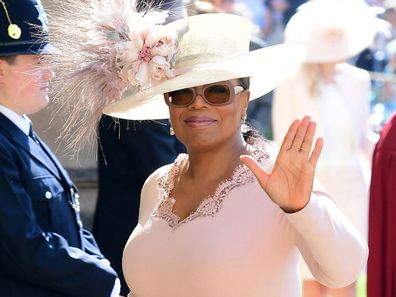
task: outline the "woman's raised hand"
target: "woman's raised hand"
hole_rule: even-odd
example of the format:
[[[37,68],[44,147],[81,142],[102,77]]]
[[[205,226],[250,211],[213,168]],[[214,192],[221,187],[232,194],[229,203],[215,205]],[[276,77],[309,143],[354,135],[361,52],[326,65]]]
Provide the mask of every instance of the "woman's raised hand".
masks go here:
[[[315,169],[318,160],[323,146],[323,138],[318,138],[312,151],[313,138],[316,128],[316,123],[311,121],[311,117],[307,116],[300,120],[296,120],[291,124],[280,148],[280,150],[271,172],[266,172],[252,157],[245,155],[241,155],[241,160],[254,174],[258,180],[261,186],[273,201],[281,207],[284,211],[289,213],[301,210],[309,201],[311,194],[313,185]]]

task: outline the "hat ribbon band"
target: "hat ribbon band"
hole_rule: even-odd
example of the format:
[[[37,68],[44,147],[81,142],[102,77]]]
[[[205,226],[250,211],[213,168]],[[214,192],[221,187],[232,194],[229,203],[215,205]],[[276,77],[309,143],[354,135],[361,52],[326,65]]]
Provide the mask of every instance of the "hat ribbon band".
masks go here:
[[[189,72],[196,70],[199,70],[207,68],[211,65],[214,65],[211,63],[200,63],[202,64],[191,65],[193,66],[178,67],[174,69],[174,75],[176,76]]]
[[[183,62],[180,62],[179,58],[177,62],[178,65],[183,64],[187,66],[176,66],[174,69],[174,74],[175,76],[196,70],[200,70],[208,68],[213,67],[213,65],[222,63],[228,60],[242,55],[242,53],[235,54],[230,56],[220,56],[217,54],[210,54],[206,53],[203,55],[198,55],[183,57]],[[201,62],[197,62],[198,58]]]

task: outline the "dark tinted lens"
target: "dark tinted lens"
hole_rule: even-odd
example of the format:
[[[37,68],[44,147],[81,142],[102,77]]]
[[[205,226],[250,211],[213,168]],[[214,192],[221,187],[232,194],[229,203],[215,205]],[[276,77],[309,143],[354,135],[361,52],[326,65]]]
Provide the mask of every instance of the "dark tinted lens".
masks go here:
[[[174,91],[168,93],[168,98],[169,102],[173,105],[187,105],[192,101],[193,95],[193,90],[191,89],[183,89]]]
[[[228,86],[226,85],[211,85],[205,89],[204,95],[207,100],[208,101],[213,104],[223,104],[228,102],[230,98],[230,90]]]

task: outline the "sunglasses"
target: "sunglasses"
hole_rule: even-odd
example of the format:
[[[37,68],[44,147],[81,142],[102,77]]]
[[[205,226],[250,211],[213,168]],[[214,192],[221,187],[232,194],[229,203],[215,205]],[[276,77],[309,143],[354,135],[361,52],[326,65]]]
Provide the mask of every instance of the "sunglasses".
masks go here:
[[[232,82],[226,82],[222,83],[217,83],[209,84],[199,88],[188,88],[169,92],[164,94],[165,101],[168,106],[179,107],[186,107],[192,103],[195,99],[198,94],[203,98],[205,102],[211,105],[218,106],[229,104],[234,98],[237,94],[241,93],[245,89],[241,86],[235,86],[230,83]]]

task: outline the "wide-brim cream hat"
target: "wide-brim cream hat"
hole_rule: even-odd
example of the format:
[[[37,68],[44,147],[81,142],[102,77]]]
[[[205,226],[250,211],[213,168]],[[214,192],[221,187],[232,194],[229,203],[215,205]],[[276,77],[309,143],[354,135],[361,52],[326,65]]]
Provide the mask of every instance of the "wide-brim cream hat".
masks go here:
[[[252,29],[252,23],[246,18],[230,14],[217,13],[213,14],[204,14],[188,17],[165,25],[167,31],[176,31],[187,30],[181,39],[176,57],[173,77],[167,78],[146,88],[139,89],[133,88],[125,92],[122,98],[108,105],[103,109],[103,113],[119,118],[139,120],[150,119],[163,119],[169,117],[169,111],[162,94],[170,91],[207,84],[215,82],[245,77],[251,77],[250,93],[251,92],[250,100],[255,99],[271,91],[286,78],[295,71],[305,54],[305,44],[298,43],[281,44],[249,52],[249,45]]]
[[[305,62],[316,63],[342,61],[354,56],[372,44],[376,33],[384,23],[376,17],[373,9],[362,0],[312,0],[300,6],[287,24],[285,30],[285,38],[286,42],[301,42],[307,44],[307,48]]]
[[[59,55],[47,58],[56,75],[51,82],[51,98],[59,103],[58,110],[66,116],[62,130],[70,148],[74,151],[84,141],[96,135],[98,123],[103,113],[119,118],[138,120],[148,120],[165,119],[169,117],[169,111],[162,94],[170,91],[238,78],[250,77],[251,100],[258,98],[273,89],[298,69],[305,52],[306,46],[302,44],[284,44],[265,48],[249,52],[249,45],[253,26],[250,20],[237,15],[218,13],[197,15],[173,21],[175,11],[159,10],[155,8],[139,10],[136,6],[136,1],[124,0],[95,0],[87,1],[73,0],[55,2],[47,11],[50,18],[50,40],[60,51]]]

